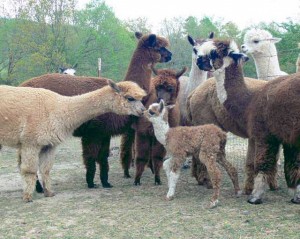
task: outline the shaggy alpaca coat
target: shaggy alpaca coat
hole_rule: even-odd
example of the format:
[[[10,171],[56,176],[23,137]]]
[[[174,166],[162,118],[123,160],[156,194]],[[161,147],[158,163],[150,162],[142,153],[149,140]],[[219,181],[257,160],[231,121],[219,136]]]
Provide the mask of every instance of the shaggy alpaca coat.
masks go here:
[[[100,171],[100,179],[103,187],[112,187],[108,180],[108,176],[109,166],[108,161],[110,142],[111,137],[130,132],[126,140],[122,140],[121,149],[121,160],[125,165],[129,165],[132,161],[131,147],[134,137],[134,132],[131,125],[137,118],[133,116],[122,116],[112,113],[107,113],[84,123],[74,131],[74,136],[81,137],[82,148],[83,152],[83,158],[86,169],[86,181],[89,188],[97,187],[94,183],[94,178],[96,170],[96,162],[99,163]],[[172,54],[166,49],[168,42],[165,38],[157,36],[154,34],[144,35],[136,33],[138,41],[137,46],[134,52],[129,66],[124,81],[134,81],[148,93],[150,90],[150,82],[152,70],[150,66],[158,62],[166,62],[170,60]],[[101,78],[72,76],[57,74],[49,74],[34,78],[20,85],[41,88],[45,88],[63,95],[76,95],[95,90],[100,88],[106,85],[106,79]]]
[[[162,166],[163,160],[165,156],[165,150],[163,146],[156,139],[153,130],[152,124],[144,117],[140,117],[137,121],[135,128],[136,133],[135,138],[135,161],[136,169],[135,182],[134,180],[135,185],[140,185],[140,180],[146,164],[149,162],[153,173],[155,174],[155,184],[161,185],[160,170]],[[180,86],[178,78],[186,71],[186,68],[182,68],[184,69],[178,72],[174,70],[169,69],[165,69],[157,70],[153,69],[156,75],[151,81],[151,89],[149,97],[145,103],[145,106],[148,107],[149,105],[162,99],[168,104],[176,105],[170,112],[169,121],[170,127],[174,127],[179,125],[180,119],[180,114],[179,105],[177,101],[178,93],[180,89]]]
[[[117,85],[109,80],[109,85],[98,90],[77,96],[67,97],[45,89],[37,89],[26,87],[21,87],[1,86],[0,89],[0,144],[12,147],[19,148],[19,159],[21,174],[24,180],[24,190],[23,199],[27,202],[32,201],[32,193],[34,189],[38,166],[42,175],[44,195],[48,197],[54,195],[51,191],[50,178],[49,174],[52,167],[55,148],[69,136],[71,136],[73,131],[83,123],[99,115],[109,112],[113,112],[127,115],[132,114],[138,116],[142,114],[145,109],[141,101],[146,94],[136,83],[130,82],[122,82]]]
[[[234,185],[235,193],[239,195],[241,194],[238,182],[237,172],[233,165],[225,159],[226,133],[216,126],[211,124],[200,126],[181,126],[173,128],[169,128],[168,119],[168,111],[164,105],[163,100],[159,104],[157,103],[150,105],[148,111],[144,114],[153,124],[155,134],[160,143],[165,146],[167,153],[170,158],[164,162],[164,168],[167,174],[169,190],[167,196],[168,200],[172,199],[174,195],[176,186],[180,173],[180,169],[182,164],[188,156],[193,156],[196,160],[200,160],[206,166],[212,181],[214,192],[209,208],[217,206],[220,190],[221,176],[221,172],[216,164],[218,163],[223,166],[229,175]]]
[[[284,164],[286,181],[289,188],[294,191],[293,203],[300,203],[300,171],[299,167],[300,137],[300,115],[298,115],[300,102],[299,96],[300,86],[300,72],[289,76],[283,76],[268,82],[258,91],[251,96],[244,80],[242,66],[237,62],[245,56],[239,52],[235,42],[231,41],[214,41],[211,42],[198,48],[198,57],[197,64],[201,70],[213,70],[217,81],[221,84],[220,90],[223,95],[223,105],[239,124],[247,125],[247,132],[250,138],[255,140],[255,173],[254,188],[248,202],[254,204],[262,203],[262,197],[265,191],[265,184],[276,165],[276,156],[278,152],[280,143],[283,145],[285,161]],[[208,56],[214,56],[212,59]]]

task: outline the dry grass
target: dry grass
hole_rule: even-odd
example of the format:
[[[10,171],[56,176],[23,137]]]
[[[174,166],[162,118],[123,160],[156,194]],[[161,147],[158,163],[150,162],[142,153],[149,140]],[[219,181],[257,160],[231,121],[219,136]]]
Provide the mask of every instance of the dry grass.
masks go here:
[[[191,177],[189,170],[183,170],[176,192],[174,201],[164,201],[167,190],[165,173],[162,171],[163,186],[154,186],[154,178],[149,169],[146,169],[142,179],[142,186],[133,186],[133,179],[124,179],[121,167],[117,155],[110,157],[110,182],[115,186],[111,189],[87,189],[85,181],[85,170],[82,164],[80,140],[73,138],[59,148],[54,167],[52,171],[53,187],[58,195],[52,198],[47,198],[35,193],[33,203],[24,203],[21,198],[22,188],[21,180],[18,170],[15,150],[4,148],[0,156],[0,218],[2,219],[0,227],[0,238],[125,238],[220,238],[299,238],[299,224],[300,206],[290,203],[290,198],[287,194],[287,189],[283,177],[279,179],[281,190],[274,192],[268,191],[263,205],[251,205],[246,202],[247,197],[235,198],[233,194],[233,187],[228,177],[224,172],[220,201],[220,205],[216,208],[209,210],[206,207],[211,196],[212,191],[197,185],[196,180]],[[238,167],[240,176],[240,183],[243,184],[243,166],[245,151],[245,142],[241,140],[241,144],[230,138],[227,150],[227,157]],[[97,174],[97,183],[99,183],[99,175]],[[134,168],[130,172],[134,176]]]

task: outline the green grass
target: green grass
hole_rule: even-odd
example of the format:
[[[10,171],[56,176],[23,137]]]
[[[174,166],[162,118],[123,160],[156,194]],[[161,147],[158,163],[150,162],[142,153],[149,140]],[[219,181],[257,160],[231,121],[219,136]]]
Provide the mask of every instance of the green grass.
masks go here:
[[[159,186],[154,186],[154,178],[149,169],[145,170],[142,179],[142,185],[138,187],[133,185],[133,178],[124,180],[122,169],[117,155],[109,159],[110,167],[109,180],[113,185],[113,189],[87,189],[85,181],[85,170],[82,162],[80,141],[73,138],[59,148],[51,175],[54,189],[58,195],[52,198],[47,198],[35,193],[33,203],[24,203],[21,198],[22,192],[22,182],[18,170],[15,150],[4,148],[0,156],[0,238],[109,238],[163,238],[185,239],[198,238],[299,238],[299,227],[300,207],[291,203],[283,177],[279,176],[280,190],[275,192],[267,191],[263,205],[251,205],[247,203],[247,195],[235,199],[232,185],[227,174],[223,173],[223,180],[219,206],[213,209],[206,208],[213,191],[197,185],[196,180],[190,176],[190,170],[183,170],[176,190],[175,199],[171,201],[164,200],[167,190],[166,179],[163,169],[161,173],[163,185]],[[244,179],[243,165],[245,157],[245,141],[238,141],[238,146],[228,148],[227,157],[238,167],[241,187]],[[236,140],[230,139],[227,147],[236,144]],[[99,183],[99,174],[97,170],[96,183]],[[130,174],[134,175],[133,167]],[[282,176],[282,168],[280,172]]]

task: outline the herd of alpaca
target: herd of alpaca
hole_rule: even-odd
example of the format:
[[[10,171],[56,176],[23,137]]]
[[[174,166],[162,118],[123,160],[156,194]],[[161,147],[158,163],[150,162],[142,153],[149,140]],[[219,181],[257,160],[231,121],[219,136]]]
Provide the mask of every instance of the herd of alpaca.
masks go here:
[[[208,208],[216,207],[220,192],[221,174],[218,164],[224,167],[231,179],[237,196],[241,195],[236,168],[225,158],[226,131],[249,140],[245,167],[246,171],[244,194],[250,194],[248,202],[254,204],[262,203],[266,183],[272,189],[277,189],[277,156],[280,145],[283,145],[285,177],[288,187],[295,192],[291,202],[300,204],[300,172],[299,168],[300,138],[300,118],[297,114],[298,106],[297,94],[300,89],[300,73],[288,75],[280,70],[275,43],[280,41],[264,30],[253,29],[246,32],[241,54],[234,40],[217,40],[212,32],[207,39],[194,39],[188,35],[188,40],[192,47],[192,64],[189,77],[182,76],[186,70],[156,69],[155,64],[171,61],[172,54],[167,48],[169,44],[167,40],[154,34],[144,35],[136,32],[137,46],[133,54],[124,80],[119,83],[103,78],[74,76],[75,71],[44,75],[30,79],[18,87],[0,86],[1,95],[0,134],[0,144],[18,148],[20,172],[24,180],[23,200],[27,202],[32,201],[33,188],[43,190],[45,196],[53,196],[49,175],[52,167],[55,148],[70,135],[81,138],[83,158],[86,169],[86,181],[89,188],[95,188],[94,179],[97,162],[100,169],[100,179],[103,187],[112,187],[108,180],[108,159],[111,136],[121,135],[120,158],[125,178],[130,178],[129,171],[133,161],[136,167],[134,185],[140,185],[141,177],[146,166],[150,167],[154,175],[155,184],[161,185],[160,172],[162,166],[166,173],[168,182],[167,200],[173,199],[181,167],[187,157],[192,156],[192,174],[200,184],[205,184],[208,188],[212,187],[214,192]],[[255,62],[258,78],[265,81],[244,77],[242,65],[248,58],[244,53],[250,53]],[[42,187],[36,184],[37,170],[42,174]],[[16,97],[25,98],[22,102],[16,102]],[[208,71],[214,77],[207,80]]]

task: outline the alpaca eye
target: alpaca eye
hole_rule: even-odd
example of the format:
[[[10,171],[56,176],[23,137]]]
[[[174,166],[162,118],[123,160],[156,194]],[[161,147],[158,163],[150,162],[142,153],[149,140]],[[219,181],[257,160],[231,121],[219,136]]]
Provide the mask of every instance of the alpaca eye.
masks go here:
[[[255,40],[253,41],[255,44],[259,43],[259,40]]]
[[[173,88],[167,88],[167,92],[173,93],[171,92],[173,92]]]
[[[132,97],[127,97],[127,100],[131,102],[136,100]]]
[[[149,114],[152,115],[156,114],[151,110],[149,110]]]

